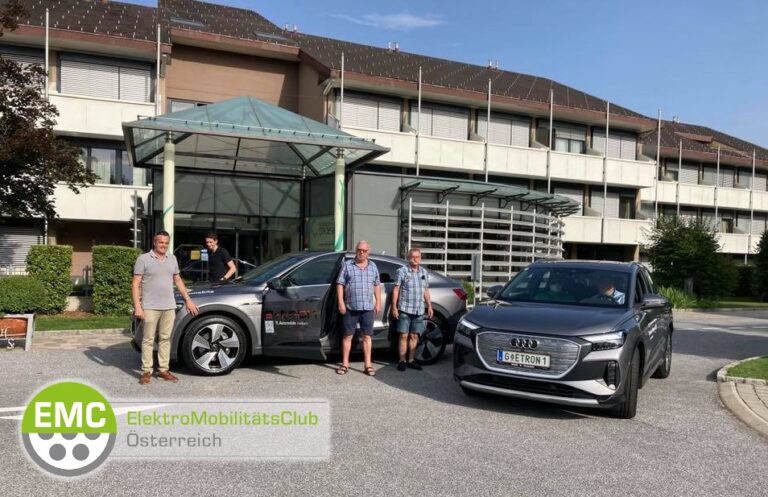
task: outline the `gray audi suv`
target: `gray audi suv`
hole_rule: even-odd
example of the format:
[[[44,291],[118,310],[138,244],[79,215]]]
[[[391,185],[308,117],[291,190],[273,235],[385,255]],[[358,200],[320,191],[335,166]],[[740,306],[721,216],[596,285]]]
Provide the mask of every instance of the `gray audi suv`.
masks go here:
[[[650,377],[665,378],[671,371],[673,319],[670,304],[657,291],[646,268],[637,263],[570,261],[537,261],[524,269],[505,285],[489,289],[490,300],[478,305],[461,319],[457,328],[453,347],[454,377],[467,395],[486,393],[568,405],[611,409],[616,417],[631,418],[635,416],[639,390]]]
[[[171,360],[181,359],[189,368],[202,375],[221,375],[232,371],[248,356],[274,356],[326,360],[328,354],[338,351],[342,334],[340,316],[337,311],[334,284],[343,260],[354,255],[341,252],[300,252],[282,256],[250,271],[234,282],[221,284],[194,284],[188,291],[201,312],[196,316],[190,315],[177,294],[177,310],[171,340]],[[429,270],[430,291],[434,312],[416,350],[416,360],[425,364],[437,362],[452,339],[458,320],[466,311],[466,294],[460,283]],[[390,348],[396,332],[390,318],[391,294],[397,270],[408,262],[392,257],[373,254],[369,257],[378,267],[382,284],[383,308],[374,319],[373,348]],[[133,347],[139,349],[142,335],[142,322],[133,320]]]

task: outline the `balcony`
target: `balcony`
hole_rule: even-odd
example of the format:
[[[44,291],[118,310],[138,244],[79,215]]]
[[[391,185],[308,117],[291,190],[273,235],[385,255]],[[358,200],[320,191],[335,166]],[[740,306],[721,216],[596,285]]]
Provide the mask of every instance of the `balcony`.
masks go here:
[[[547,155],[546,150],[522,147],[488,144],[488,167],[489,173],[494,174],[510,175],[524,177],[546,177],[546,167]]]
[[[753,191],[753,206],[755,211],[768,211],[768,191]]]
[[[132,221],[133,193],[136,189],[146,205],[148,195],[152,188],[148,187],[113,185],[103,185],[97,184],[81,189],[79,194],[75,194],[66,185],[60,184],[55,188],[54,197],[55,205],[57,213],[61,219],[69,220],[127,222]]]
[[[603,158],[598,156],[551,151],[550,175],[552,179],[602,184],[603,180]]]
[[[609,185],[637,187],[651,187],[654,185],[656,173],[656,164],[652,162],[638,161],[608,158],[606,162],[606,178]]]
[[[481,142],[432,137],[421,135],[419,139],[419,160],[421,166],[443,169],[482,172],[484,162],[485,144]]]
[[[652,220],[630,219],[606,218],[604,225],[604,235],[601,240],[601,229],[603,225],[600,217],[578,216],[569,216],[564,218],[564,235],[563,240],[567,242],[588,243],[601,243],[625,245],[636,245],[642,243],[646,240],[646,231],[652,227]]]
[[[679,193],[680,203],[686,205],[698,205],[710,207],[714,206],[715,200],[715,187],[713,186],[693,184],[679,183]]]
[[[155,104],[102,99],[88,96],[68,95],[54,93],[50,94],[50,102],[55,105],[59,112],[58,122],[54,129],[58,132],[71,135],[98,137],[116,139],[123,139],[122,123],[126,121],[134,121],[139,116],[150,116],[155,114]]]
[[[412,133],[394,132],[390,131],[344,126],[342,130],[353,135],[363,138],[374,140],[376,144],[389,148],[391,151],[375,159],[379,162],[384,162],[399,165],[413,166],[415,161],[416,136]]]
[[[758,236],[752,236],[752,250],[748,250],[750,236],[747,234],[718,233],[718,235],[721,248],[721,252],[726,253],[739,254],[756,253],[756,247],[760,237]]]
[[[750,203],[750,194],[749,190],[745,189],[728,188],[720,187],[718,190],[718,206],[722,208],[749,209]]]

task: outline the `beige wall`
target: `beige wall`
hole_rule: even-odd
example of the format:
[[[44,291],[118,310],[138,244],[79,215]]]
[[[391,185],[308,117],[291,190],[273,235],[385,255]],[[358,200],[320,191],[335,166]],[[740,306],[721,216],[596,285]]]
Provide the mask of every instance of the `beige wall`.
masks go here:
[[[320,76],[314,69],[307,64],[301,64],[299,68],[299,85],[298,85],[300,97],[298,103],[298,113],[316,121],[325,123],[325,98],[323,95],[323,88],[320,83]]]
[[[172,62],[167,68],[165,83],[165,98],[210,102],[216,102],[239,96],[252,96],[295,112],[298,111],[298,100],[299,72],[297,63],[254,56],[181,45],[173,45]]]
[[[71,245],[73,249],[73,261],[71,276],[82,276],[84,266],[92,266],[92,249],[94,245],[112,245],[131,246],[131,237],[130,226],[126,223],[64,222],[60,221],[55,224],[56,243],[62,245]]]

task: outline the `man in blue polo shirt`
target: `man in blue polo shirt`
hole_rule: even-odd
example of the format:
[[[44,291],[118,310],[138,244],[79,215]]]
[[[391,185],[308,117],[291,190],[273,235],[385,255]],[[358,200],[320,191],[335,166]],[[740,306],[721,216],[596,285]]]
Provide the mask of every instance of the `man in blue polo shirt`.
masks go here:
[[[336,281],[338,310],[342,316],[344,331],[344,335],[342,343],[342,364],[335,372],[340,375],[346,374],[349,369],[349,358],[353,335],[358,332],[362,334],[362,345],[364,357],[364,373],[369,376],[376,376],[371,359],[373,327],[374,319],[381,308],[381,289],[379,273],[376,264],[368,259],[370,247],[367,241],[361,239],[356,246],[356,255],[355,259],[346,260]]]
[[[426,313],[428,318],[432,318],[433,312],[429,290],[428,272],[420,266],[421,258],[421,250],[413,247],[408,254],[409,266],[405,266],[398,269],[392,296],[392,316],[397,322],[397,330],[399,334],[399,361],[397,369],[404,372],[406,367],[420,371],[422,367],[415,360],[415,350],[420,336],[425,330],[425,324],[423,318],[426,302]]]

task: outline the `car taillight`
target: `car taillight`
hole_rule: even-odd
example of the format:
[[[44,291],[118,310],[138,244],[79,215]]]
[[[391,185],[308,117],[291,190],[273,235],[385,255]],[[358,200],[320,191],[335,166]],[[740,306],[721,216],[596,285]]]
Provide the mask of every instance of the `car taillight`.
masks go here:
[[[463,301],[467,299],[467,294],[463,289],[457,288],[453,288],[453,291],[459,299]]]

